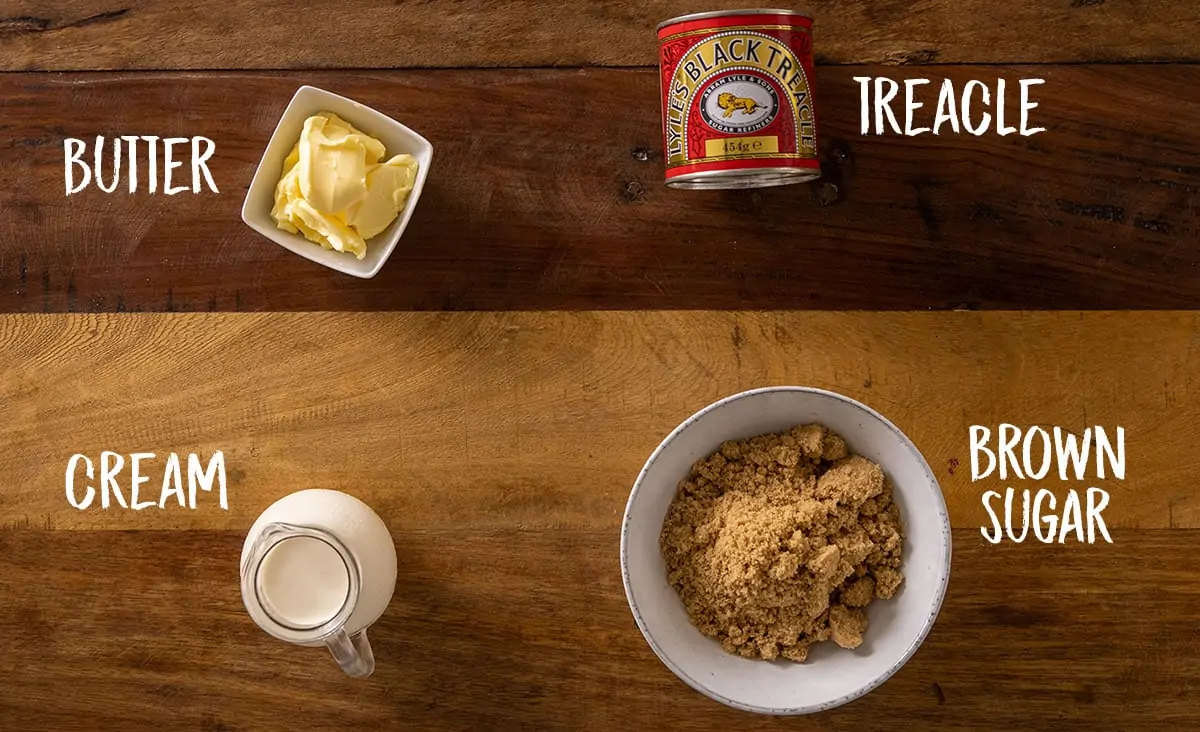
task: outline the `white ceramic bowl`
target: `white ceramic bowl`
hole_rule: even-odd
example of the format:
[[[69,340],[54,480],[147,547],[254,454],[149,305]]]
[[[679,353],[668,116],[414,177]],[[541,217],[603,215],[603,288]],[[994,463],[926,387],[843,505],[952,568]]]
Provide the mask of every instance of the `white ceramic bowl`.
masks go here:
[[[914,654],[934,623],[946,590],[950,572],[951,534],[945,502],[933,472],[912,442],[888,420],[860,402],[828,391],[797,387],[772,387],[739,393],[704,408],[675,429],[653,452],[634,484],[625,512],[621,538],[621,563],[626,594],[637,624],[657,656],[686,683],[715,700],[736,708],[764,714],[797,715],[827,710],[860,697],[886,681]],[[892,480],[905,528],[902,563],[905,579],[895,598],[872,602],[867,609],[869,624],[862,646],[854,650],[840,649],[830,642],[814,645],[806,663],[752,661],[725,652],[718,642],[704,636],[691,624],[684,605],[668,582],[659,543],[662,522],[679,484],[695,461],[714,452],[724,441],[786,430],[801,423],[820,422],[843,437],[852,451],[878,463]]]
[[[314,262],[344,273],[362,278],[369,278],[377,274],[399,241],[418,202],[431,164],[433,148],[427,140],[406,126],[375,110],[344,97],[310,86],[303,86],[298,89],[283,114],[269,142],[247,192],[242,209],[242,220],[257,232],[287,249]],[[298,141],[306,118],[322,111],[332,112],[383,143],[388,157],[403,153],[412,154],[419,166],[415,183],[404,208],[389,227],[367,241],[367,253],[362,261],[352,254],[328,250],[298,235],[279,228],[271,216],[275,188],[281,176],[284,160]]]

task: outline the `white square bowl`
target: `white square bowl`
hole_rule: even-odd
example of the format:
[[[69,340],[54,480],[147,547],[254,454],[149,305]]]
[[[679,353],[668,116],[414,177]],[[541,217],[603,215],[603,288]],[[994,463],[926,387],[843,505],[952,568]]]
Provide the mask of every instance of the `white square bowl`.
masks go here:
[[[285,110],[269,142],[249,187],[242,208],[242,220],[258,233],[300,256],[340,272],[362,278],[371,278],[377,274],[399,241],[419,200],[431,164],[433,149],[431,143],[410,128],[371,108],[331,92],[305,85],[298,89]],[[361,261],[349,253],[329,250],[296,234],[280,229],[271,215],[276,185],[282,175],[284,161],[299,139],[306,118],[321,112],[332,112],[383,143],[388,157],[404,153],[412,155],[418,163],[417,176],[404,208],[386,229],[367,241],[367,254]]]

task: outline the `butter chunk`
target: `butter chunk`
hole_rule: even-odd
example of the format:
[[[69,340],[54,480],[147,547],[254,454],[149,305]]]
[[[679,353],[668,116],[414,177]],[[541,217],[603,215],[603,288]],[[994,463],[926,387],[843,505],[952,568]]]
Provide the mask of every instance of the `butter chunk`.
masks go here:
[[[416,163],[411,155],[403,154],[394,157],[382,164],[373,166],[367,174],[366,196],[349,210],[349,214],[355,228],[364,239],[373,237],[388,227],[403,208],[414,185],[416,174]]]
[[[306,119],[299,141],[285,160],[281,177],[276,187],[272,216],[280,229],[299,234],[327,249],[350,253],[361,259],[365,258],[367,240],[386,229],[404,207],[415,183],[418,164],[411,155],[399,154],[381,163],[386,153],[384,145],[332,113],[322,113]]]
[[[306,200],[300,199],[294,203],[294,214],[298,226],[301,230],[314,232],[321,238],[317,241],[328,249],[355,254],[360,260],[365,256],[366,248],[364,239],[338,217],[325,214],[314,207]]]

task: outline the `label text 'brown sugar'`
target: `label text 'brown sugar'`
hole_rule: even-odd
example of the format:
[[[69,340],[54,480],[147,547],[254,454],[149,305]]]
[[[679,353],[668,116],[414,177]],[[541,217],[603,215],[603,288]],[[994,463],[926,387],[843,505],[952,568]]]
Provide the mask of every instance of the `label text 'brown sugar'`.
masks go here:
[[[1125,480],[1125,429],[1118,426],[1113,440],[1102,426],[1088,427],[1081,437],[1055,426],[1050,431],[1036,425],[1025,429],[1005,423],[998,426],[993,443],[993,431],[987,426],[975,425],[969,429],[972,483],[984,480],[995,474],[1000,480],[1035,481],[1056,477],[1061,481],[1089,481],[1089,465],[1095,480]],[[1035,489],[1022,489],[1018,505],[1016,488],[1007,485],[1003,494],[996,490],[988,490],[981,497],[991,525],[981,527],[981,534],[990,544],[998,544],[1006,537],[1016,544],[1027,539],[1031,526],[1035,538],[1042,543],[1065,543],[1071,538],[1080,543],[1094,544],[1097,538],[1113,543],[1102,514],[1109,502],[1109,492],[1092,484],[1081,494],[1076,488],[1069,489],[1061,503],[1053,490],[1039,484]]]

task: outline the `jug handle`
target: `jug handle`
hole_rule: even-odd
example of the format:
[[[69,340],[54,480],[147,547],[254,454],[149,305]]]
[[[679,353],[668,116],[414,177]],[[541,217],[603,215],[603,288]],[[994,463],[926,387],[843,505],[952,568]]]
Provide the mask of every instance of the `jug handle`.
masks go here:
[[[368,641],[365,628],[350,636],[343,627],[326,639],[325,643],[335,660],[341,667],[344,672],[352,677],[363,678],[370,676],[375,668],[375,661],[372,649]]]

